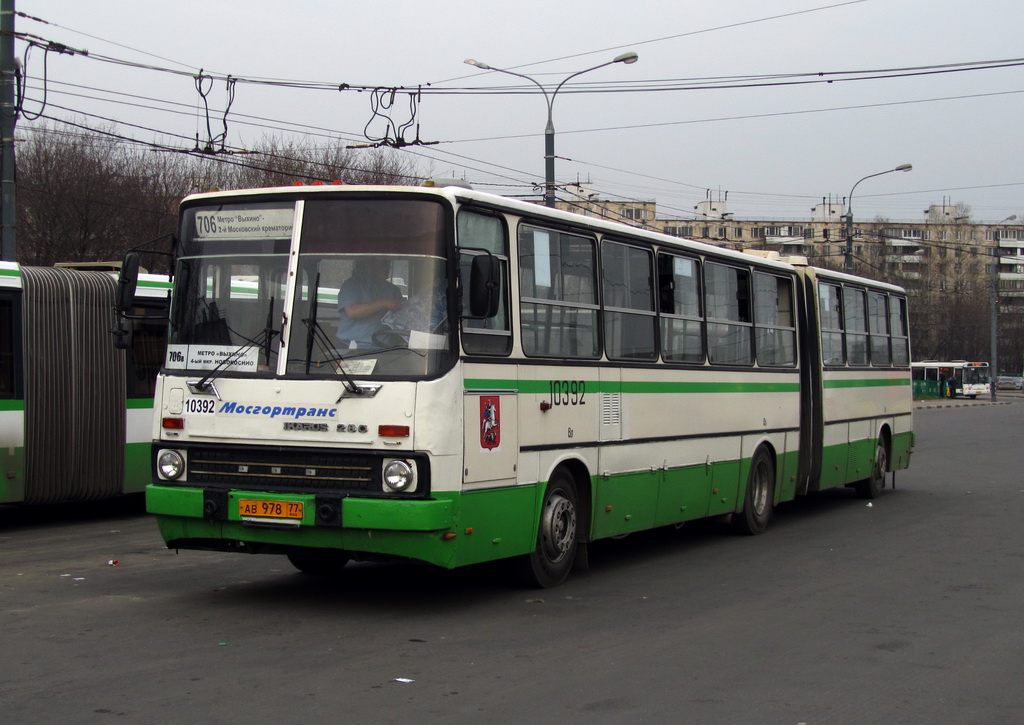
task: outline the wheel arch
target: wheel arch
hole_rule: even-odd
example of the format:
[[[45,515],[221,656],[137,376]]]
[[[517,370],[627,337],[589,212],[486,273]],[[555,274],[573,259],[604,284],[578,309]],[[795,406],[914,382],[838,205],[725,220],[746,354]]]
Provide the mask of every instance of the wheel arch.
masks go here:
[[[884,421],[880,427],[876,438],[877,442],[885,446],[888,457],[888,462],[887,471],[891,470],[891,463],[893,440],[892,427],[888,421]]]
[[[781,489],[779,478],[781,474],[777,449],[773,441],[767,437],[758,441],[753,448],[750,456],[746,459],[740,480],[740,486],[738,490],[736,507],[734,513],[739,513],[743,511],[746,494],[746,489],[749,483],[750,468],[759,451],[764,450],[772,463],[774,476],[773,487],[773,505],[778,505]]]
[[[591,529],[593,502],[593,486],[590,471],[586,463],[578,457],[565,457],[554,462],[551,466],[545,479],[545,491],[542,491],[538,497],[538,509],[546,491],[547,483],[559,469],[563,470],[572,480],[575,486],[578,500],[578,515],[581,519],[579,523],[580,541],[584,543],[591,541]]]

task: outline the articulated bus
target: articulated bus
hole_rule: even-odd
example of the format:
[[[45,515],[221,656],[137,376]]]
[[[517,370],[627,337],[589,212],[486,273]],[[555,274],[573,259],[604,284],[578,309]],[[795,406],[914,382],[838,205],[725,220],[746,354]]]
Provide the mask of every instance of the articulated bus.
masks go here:
[[[723,517],[740,533],[760,534],[780,503],[830,487],[849,486],[865,497],[878,496],[889,472],[908,467],[914,443],[906,294],[896,286],[789,262],[719,248],[461,188],[312,186],[191,195],[182,202],[167,354],[155,392],[154,483],[147,488],[147,503],[169,548],[284,554],[302,572],[331,573],[350,560],[406,558],[449,568],[500,559],[512,559],[529,584],[558,585],[594,540],[710,517]],[[375,316],[355,332],[352,289],[375,287],[388,302],[369,306]]]
[[[103,499],[129,493],[141,493],[152,479],[150,450],[153,413],[152,402],[156,375],[163,363],[170,284],[165,276],[142,275],[135,292],[134,314],[154,317],[133,321],[132,346],[125,352],[113,349],[108,332],[115,321],[116,278],[112,273],[52,267],[26,267],[0,261],[0,503],[51,504]]]
[[[991,394],[991,382],[989,362],[943,361],[921,361],[912,363],[912,375],[915,394],[924,397],[944,397],[953,398],[961,396],[973,399],[980,395],[987,396]]]

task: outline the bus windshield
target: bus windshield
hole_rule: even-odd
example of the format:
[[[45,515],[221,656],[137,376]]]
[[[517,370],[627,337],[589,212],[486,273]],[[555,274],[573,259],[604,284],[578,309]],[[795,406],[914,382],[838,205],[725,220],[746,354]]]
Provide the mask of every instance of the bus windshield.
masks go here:
[[[962,369],[963,383],[968,384],[984,384],[989,382],[989,372],[988,367],[973,367],[967,366]]]
[[[188,208],[184,214],[167,364],[169,368],[292,375],[401,377],[434,375],[449,364],[451,352],[444,207],[435,200],[379,197],[371,201],[356,198],[236,204]],[[289,340],[280,339],[287,320]]]

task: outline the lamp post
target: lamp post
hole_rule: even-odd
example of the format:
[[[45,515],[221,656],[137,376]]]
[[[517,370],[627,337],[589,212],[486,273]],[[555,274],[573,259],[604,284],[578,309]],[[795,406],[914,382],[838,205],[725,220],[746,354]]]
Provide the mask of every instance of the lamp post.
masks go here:
[[[865,180],[890,173],[897,172],[904,172],[912,170],[912,164],[902,164],[894,168],[865,176],[856,182],[853,186],[847,199],[846,232],[844,268],[846,272],[852,272],[853,264],[853,223],[852,204],[853,192],[860,183]]]
[[[570,79],[600,68],[617,63],[632,64],[638,60],[638,54],[631,51],[619,55],[607,62],[570,74],[561,81],[550,94],[545,86],[532,77],[513,71],[491,66],[486,63],[472,59],[465,59],[465,63],[481,69],[503,73],[525,79],[536,85],[544,95],[547,106],[547,122],[545,130],[545,205],[551,208],[555,207],[555,174],[554,129],[552,112],[555,96]]]
[[[998,328],[999,294],[1000,232],[998,226],[993,232],[993,247],[991,277],[991,293],[990,298],[991,302],[990,325],[990,397],[994,402],[997,398],[997,382],[999,370],[998,361]],[[1017,215],[1011,215],[999,222],[1000,225],[1017,219]]]
[[[15,130],[18,112],[15,102],[18,69],[15,58],[15,0],[0,0],[0,68],[0,260],[16,262],[16,225]]]

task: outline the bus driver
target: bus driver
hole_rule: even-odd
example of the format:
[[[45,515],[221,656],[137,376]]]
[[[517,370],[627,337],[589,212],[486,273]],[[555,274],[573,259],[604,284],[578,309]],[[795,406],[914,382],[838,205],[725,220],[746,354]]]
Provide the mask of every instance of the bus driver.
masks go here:
[[[403,297],[399,288],[387,280],[390,267],[389,260],[382,258],[362,258],[356,261],[352,275],[342,283],[338,296],[338,305],[340,320],[337,336],[342,349],[371,348],[377,347],[372,340],[373,334],[383,326],[382,319],[386,313],[400,309],[403,303]]]

